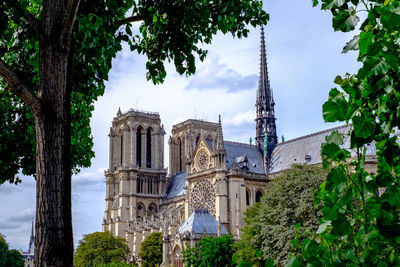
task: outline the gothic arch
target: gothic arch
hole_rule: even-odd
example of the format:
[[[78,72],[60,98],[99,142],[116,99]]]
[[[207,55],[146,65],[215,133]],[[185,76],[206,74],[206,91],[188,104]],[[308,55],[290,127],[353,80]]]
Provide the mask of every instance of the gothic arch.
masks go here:
[[[153,128],[152,127],[148,127],[146,133],[146,166],[147,168],[151,168],[152,164],[152,145],[152,136],[154,132]]]
[[[183,137],[182,139],[180,135],[177,139],[178,148],[179,162],[179,172],[182,172],[183,170],[184,161],[183,158],[184,157],[183,152],[184,142]]]
[[[264,194],[262,190],[261,189],[257,189],[256,192],[255,196],[255,200],[256,202],[260,202],[261,198]]]
[[[142,140],[141,136],[143,131],[143,128],[140,124],[137,128],[136,133],[136,165],[139,167],[141,167],[142,156]]]
[[[251,195],[250,191],[246,186],[246,206],[249,206],[250,204]]]
[[[157,213],[158,209],[157,210],[157,205],[154,203],[150,203],[152,204],[149,204],[147,211],[148,216],[150,216],[156,213]]]
[[[145,206],[142,202],[138,202],[137,205],[137,209],[136,207],[137,211],[137,217],[139,217],[143,218],[145,214]]]

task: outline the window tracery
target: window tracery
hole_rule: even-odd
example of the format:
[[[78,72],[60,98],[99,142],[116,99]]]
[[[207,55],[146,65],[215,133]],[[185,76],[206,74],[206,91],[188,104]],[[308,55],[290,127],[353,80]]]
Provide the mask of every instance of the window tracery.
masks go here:
[[[215,191],[214,187],[210,181],[208,180],[201,180],[194,185],[191,191],[190,197],[191,199],[190,206],[191,204],[191,212],[195,211],[196,210],[208,210],[210,214],[215,215]]]

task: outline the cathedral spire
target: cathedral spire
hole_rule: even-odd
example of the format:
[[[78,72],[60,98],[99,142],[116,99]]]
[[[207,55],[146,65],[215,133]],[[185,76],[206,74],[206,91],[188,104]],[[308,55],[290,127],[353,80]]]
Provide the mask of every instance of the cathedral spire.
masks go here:
[[[34,223],[32,218],[32,225],[30,238],[29,245],[28,254],[30,254],[34,252]]]
[[[260,72],[257,96],[256,105],[257,114],[256,123],[256,146],[263,155],[265,160],[266,171],[269,171],[272,152],[277,144],[277,140],[274,108],[275,104],[272,91],[269,80],[266,53],[264,32],[264,28],[262,26],[261,29],[260,61]],[[264,149],[264,145],[266,145],[266,149]]]

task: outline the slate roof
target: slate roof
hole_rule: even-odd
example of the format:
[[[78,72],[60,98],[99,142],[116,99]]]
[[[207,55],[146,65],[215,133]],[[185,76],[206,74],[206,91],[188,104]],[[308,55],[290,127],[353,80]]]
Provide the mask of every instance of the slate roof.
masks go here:
[[[199,234],[206,232],[208,234],[210,234],[217,235],[218,229],[218,223],[216,219],[206,210],[197,210],[193,212],[192,213],[184,223],[180,226],[178,230],[181,235],[187,231]],[[228,234],[227,230],[221,224],[221,234]]]
[[[180,172],[171,177],[167,185],[166,196],[167,200],[168,199],[186,194],[185,186],[186,178],[186,172]]]
[[[256,147],[257,146],[242,143],[238,143],[229,141],[224,141],[224,147],[226,151],[226,160],[227,160],[226,164],[228,169],[235,163],[238,163],[246,157],[248,161],[249,172],[260,173],[262,174],[265,173],[264,170],[262,155],[261,154]]]
[[[321,163],[322,162],[320,154],[321,148],[321,144],[326,142],[324,138],[336,130],[341,133],[348,133],[351,129],[350,124],[341,126],[318,132],[290,140],[283,143],[278,143],[275,148],[272,154],[272,161],[270,173],[276,173],[285,170],[290,169],[291,165],[296,163],[301,164],[307,163],[312,165]],[[344,143],[341,148],[348,148],[351,152],[353,157],[356,156],[355,152],[350,150],[350,135],[345,135]],[[376,156],[376,151],[375,144],[374,143],[367,145],[367,156]],[[309,161],[306,161],[306,156],[308,157]]]

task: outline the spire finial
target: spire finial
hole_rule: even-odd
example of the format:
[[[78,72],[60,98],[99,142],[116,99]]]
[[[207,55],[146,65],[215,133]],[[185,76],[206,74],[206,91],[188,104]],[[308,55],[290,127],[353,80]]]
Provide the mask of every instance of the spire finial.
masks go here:
[[[122,114],[120,107],[119,108],[117,114],[117,116],[123,115]]]

